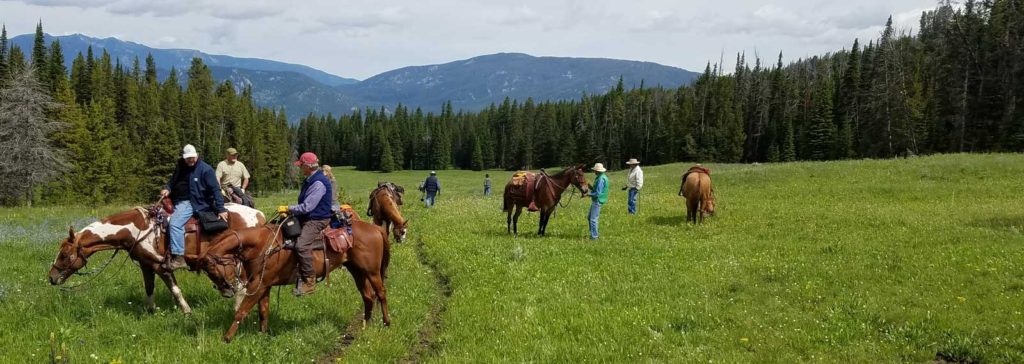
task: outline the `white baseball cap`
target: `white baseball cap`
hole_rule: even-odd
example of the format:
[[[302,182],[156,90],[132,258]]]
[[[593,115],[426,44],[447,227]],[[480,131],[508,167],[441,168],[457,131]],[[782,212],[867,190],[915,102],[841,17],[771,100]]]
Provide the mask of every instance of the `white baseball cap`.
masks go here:
[[[193,145],[189,144],[187,144],[183,149],[182,159],[183,158],[199,157],[198,156],[196,149]]]

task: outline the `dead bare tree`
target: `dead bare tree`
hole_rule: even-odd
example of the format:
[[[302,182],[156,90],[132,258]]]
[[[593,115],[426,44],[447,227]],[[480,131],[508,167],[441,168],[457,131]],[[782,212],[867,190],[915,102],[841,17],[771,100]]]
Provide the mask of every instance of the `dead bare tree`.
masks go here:
[[[31,208],[33,188],[47,182],[52,178],[57,176],[68,166],[64,151],[57,148],[51,140],[52,134],[66,127],[64,123],[51,119],[48,115],[61,105],[52,100],[34,74],[34,67],[28,67],[13,76],[0,90],[0,160],[0,203],[13,204],[23,200]]]

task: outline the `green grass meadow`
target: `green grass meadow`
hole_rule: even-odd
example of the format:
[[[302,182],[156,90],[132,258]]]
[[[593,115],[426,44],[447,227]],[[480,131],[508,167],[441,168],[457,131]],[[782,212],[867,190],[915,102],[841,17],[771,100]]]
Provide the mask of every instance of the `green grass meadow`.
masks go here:
[[[141,273],[129,262],[116,261],[87,289],[67,293],[49,285],[46,274],[69,224],[81,226],[127,206],[39,208],[13,208],[0,211],[0,362],[48,362],[54,352],[71,362],[301,362],[338,360],[348,362],[914,362],[951,361],[1009,363],[1024,362],[1024,155],[987,155],[947,155],[895,160],[711,166],[718,214],[699,226],[684,224],[684,202],[676,194],[685,164],[644,167],[646,180],[637,217],[626,214],[625,171],[611,173],[612,196],[601,212],[601,240],[589,241],[586,218],[589,201],[567,195],[548,226],[548,237],[536,237],[537,214],[522,214],[518,239],[506,234],[500,193],[511,172],[491,171],[495,193],[482,197],[483,172],[439,171],[443,191],[434,209],[425,210],[414,187],[427,173],[412,171],[385,174],[335,169],[345,199],[363,213],[369,191],[382,179],[400,183],[408,190],[403,211],[412,223],[408,241],[394,245],[388,287],[393,326],[381,328],[379,310],[367,330],[357,328],[362,303],[346,270],[335,271],[331,288],[320,285],[314,296],[298,299],[285,290],[271,298],[270,334],[258,334],[254,311],[231,345],[219,341],[231,320],[233,300],[221,298],[205,276],[180,272],[178,280],[195,314],[183,317],[160,280],[156,286],[157,314],[145,314]],[[295,199],[293,192],[257,199],[264,212]],[[101,264],[110,253],[99,253],[85,269]]]

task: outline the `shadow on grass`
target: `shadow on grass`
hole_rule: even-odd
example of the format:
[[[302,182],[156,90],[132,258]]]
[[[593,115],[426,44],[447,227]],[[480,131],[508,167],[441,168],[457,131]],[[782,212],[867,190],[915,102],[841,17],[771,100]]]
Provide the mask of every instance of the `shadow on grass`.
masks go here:
[[[1019,234],[1024,232],[1024,216],[1015,216],[1004,215],[1000,216],[991,216],[972,219],[968,224],[968,226],[981,228],[985,228],[1005,232],[1007,231]]]
[[[134,289],[118,290],[106,296],[103,300],[104,307],[109,308],[124,315],[140,319],[153,314],[146,310],[146,297],[144,287],[140,279]],[[216,307],[218,303],[223,302],[223,306],[230,307],[234,301],[226,298],[219,300],[200,292],[191,292],[183,290],[183,294],[193,312],[200,310],[205,310],[211,307]],[[154,302],[160,311],[170,311],[167,313],[181,314],[175,301],[170,292],[159,278],[157,278],[154,293]],[[221,298],[218,294],[215,298]]]
[[[503,238],[520,240],[549,239],[581,239],[586,237],[588,233],[585,231],[576,232],[564,230],[553,231],[553,227],[549,223],[548,230],[545,236],[539,236],[534,228],[528,231],[520,230],[517,238],[506,231],[504,227],[500,229],[489,229],[481,231],[474,231],[473,235],[490,238]]]
[[[661,216],[652,216],[647,219],[650,223],[661,226],[680,227],[685,225],[685,215],[665,215]]]

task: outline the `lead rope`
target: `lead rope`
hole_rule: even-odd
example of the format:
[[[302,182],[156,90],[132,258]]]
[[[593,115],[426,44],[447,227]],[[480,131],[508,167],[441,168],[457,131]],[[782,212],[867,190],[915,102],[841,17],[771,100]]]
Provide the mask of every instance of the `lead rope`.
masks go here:
[[[88,285],[94,282],[100,274],[111,264],[122,249],[115,249],[115,251],[107,261],[101,266],[88,272],[75,272],[75,275],[84,276],[96,275],[89,279],[73,286],[61,286],[59,290],[66,292],[74,292],[82,290],[84,286]],[[131,251],[144,239],[156,231],[157,238],[159,235],[159,225],[154,225],[144,234],[135,240],[131,246],[126,249],[128,253],[125,257],[124,261],[126,262],[130,257]],[[149,219],[145,212],[139,209],[138,211],[143,214],[144,219],[148,221]],[[122,262],[115,274],[120,272],[124,265]],[[104,280],[109,279],[110,275],[108,275]],[[76,254],[77,258],[80,254]]]

